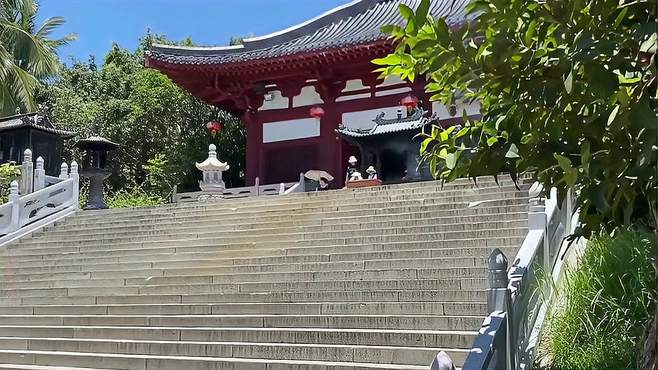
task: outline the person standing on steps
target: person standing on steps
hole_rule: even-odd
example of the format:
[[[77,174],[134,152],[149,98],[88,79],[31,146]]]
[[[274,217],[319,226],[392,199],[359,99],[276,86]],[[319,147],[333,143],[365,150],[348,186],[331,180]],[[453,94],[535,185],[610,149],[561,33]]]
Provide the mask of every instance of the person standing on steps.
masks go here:
[[[368,173],[367,179],[378,179],[378,177],[377,172],[373,166],[369,166],[366,170],[367,175]]]
[[[355,156],[350,156],[348,160],[348,166],[346,174],[345,183],[346,185],[349,181],[353,180],[357,180],[362,179],[361,173],[358,170],[356,166],[358,161],[357,160]]]

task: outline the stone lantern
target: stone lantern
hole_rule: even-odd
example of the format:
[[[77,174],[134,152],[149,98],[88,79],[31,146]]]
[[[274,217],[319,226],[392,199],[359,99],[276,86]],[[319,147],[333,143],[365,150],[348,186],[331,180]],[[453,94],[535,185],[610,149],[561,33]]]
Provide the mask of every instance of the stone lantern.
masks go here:
[[[198,183],[202,191],[213,192],[222,192],[225,188],[225,184],[222,178],[222,172],[227,170],[231,167],[227,163],[221,162],[217,157],[216,147],[214,144],[210,144],[208,158],[200,163],[195,163],[198,170],[202,171],[203,175],[203,180]]]
[[[87,210],[104,209],[108,208],[103,198],[103,181],[110,175],[110,171],[106,167],[108,152],[114,151],[119,145],[99,136],[92,136],[86,139],[79,140],[76,145],[83,153],[84,157],[81,174],[84,177],[89,178],[90,182],[88,199],[84,209]]]

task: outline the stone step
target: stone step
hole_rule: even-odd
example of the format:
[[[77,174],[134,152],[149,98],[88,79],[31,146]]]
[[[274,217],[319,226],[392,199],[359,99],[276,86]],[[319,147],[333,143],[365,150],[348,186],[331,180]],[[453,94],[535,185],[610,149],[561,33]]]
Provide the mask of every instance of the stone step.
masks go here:
[[[177,238],[167,237],[155,240],[116,241],[110,240],[80,240],[68,243],[64,242],[42,242],[23,245],[19,248],[12,248],[10,253],[15,255],[36,254],[51,252],[55,253],[84,252],[103,250],[118,249],[128,246],[135,248],[155,246],[165,247],[170,246],[174,247],[207,245],[224,246],[235,244],[242,244],[257,243],[261,246],[277,247],[302,246],[323,246],[341,244],[387,243],[407,241],[435,241],[461,238],[465,236],[463,231],[440,231],[441,227],[422,227],[372,229],[362,235],[341,232],[308,234],[284,234],[268,236],[221,236]],[[521,236],[527,234],[527,221],[521,221],[514,223],[510,223],[507,228],[470,230],[466,235],[470,239],[512,237]]]
[[[519,246],[524,238],[518,237],[512,238],[480,239],[460,239],[435,241],[431,243],[406,241],[394,243],[348,244],[309,247],[305,246],[272,247],[250,244],[234,244],[219,246],[209,244],[172,247],[150,247],[132,248],[126,247],[108,250],[88,251],[80,252],[78,247],[73,251],[45,251],[41,254],[33,254],[9,255],[0,259],[0,266],[12,267],[22,261],[47,260],[79,258],[111,258],[105,263],[115,263],[114,258],[118,258],[120,262],[129,262],[150,261],[149,256],[166,254],[171,255],[184,255],[199,254],[214,255],[229,258],[264,256],[273,256],[330,255],[344,253],[395,252],[430,248],[436,250],[440,254],[433,257],[444,256],[458,256],[472,249],[492,248],[506,246]],[[497,240],[500,244],[494,244],[492,240]],[[463,249],[465,245],[469,245],[470,249]]]
[[[119,269],[163,269],[212,268],[215,274],[270,272],[323,271],[351,270],[366,269],[364,270],[411,267],[422,268],[436,267],[469,267],[478,266],[482,267],[486,265],[486,256],[482,255],[478,257],[439,257],[395,258],[377,259],[373,258],[354,260],[324,261],[314,260],[290,261],[301,256],[290,256],[282,261],[266,261],[260,260],[252,261],[248,260],[243,263],[235,263],[236,260],[230,259],[179,261],[169,261],[145,263],[122,263]],[[118,265],[112,263],[100,263],[96,264],[71,264],[59,266],[27,267],[17,267],[1,268],[0,273],[15,275],[54,272],[103,271],[109,268],[116,270]]]
[[[83,226],[100,223],[132,222],[136,223],[145,222],[154,222],[199,221],[216,220],[219,225],[223,223],[230,224],[236,222],[235,216],[240,216],[258,222],[269,220],[283,220],[287,217],[312,219],[345,216],[351,217],[376,213],[379,214],[408,212],[430,210],[442,210],[446,211],[464,209],[470,204],[480,207],[498,207],[506,205],[527,205],[527,193],[523,192],[511,193],[503,193],[494,192],[487,194],[465,196],[454,199],[436,198],[427,198],[414,200],[396,201],[384,201],[376,203],[354,204],[342,206],[333,206],[325,204],[314,208],[285,208],[274,210],[258,208],[253,210],[237,208],[231,208],[227,210],[214,210],[203,212],[193,212],[181,214],[173,214],[166,217],[152,217],[147,215],[129,214],[119,217],[105,217],[91,218],[86,216],[87,212],[81,212],[59,225],[65,227]]]
[[[237,240],[242,239],[255,240],[259,238],[296,239],[301,235],[308,239],[333,238],[357,234],[367,235],[372,234],[385,235],[409,233],[419,230],[438,233],[447,232],[459,232],[466,233],[488,229],[523,228],[527,227],[527,217],[522,219],[506,219],[495,221],[481,221],[469,223],[457,223],[439,224],[432,222],[410,222],[388,223],[369,225],[336,225],[326,228],[273,228],[250,230],[218,231],[213,229],[191,231],[184,229],[161,232],[140,232],[137,237],[133,232],[78,235],[68,237],[50,238],[42,237],[23,242],[22,249],[47,245],[55,246],[106,243],[122,243],[145,240],[158,241],[174,239],[208,238],[221,237],[227,240]]]
[[[461,209],[473,202],[482,202],[487,205],[524,204],[528,203],[527,192],[493,192],[487,193],[458,196],[447,198],[437,197],[436,195],[426,198],[411,200],[397,200],[391,201],[385,200],[378,202],[340,205],[338,206],[322,203],[312,207],[307,205],[283,206],[276,208],[270,208],[256,207],[252,208],[240,207],[235,207],[227,209],[210,209],[203,212],[189,212],[169,214],[165,217],[154,218],[148,215],[142,215],[136,212],[110,218],[104,215],[87,216],[86,212],[80,213],[67,222],[67,225],[86,224],[98,222],[105,222],[109,220],[136,221],[144,219],[164,221],[177,221],[189,219],[213,218],[218,220],[229,219],[237,216],[253,218],[274,218],[282,216],[306,217],[311,219],[323,217],[334,212],[353,213],[368,210],[374,210],[384,213],[403,209],[407,212],[416,210],[420,207],[430,207],[446,209]]]
[[[402,365],[367,363],[342,362],[278,360],[205,357],[179,356],[149,355],[130,355],[48,351],[12,350],[0,350],[0,362],[10,362],[14,364],[32,364],[37,365],[50,364],[45,370],[51,370],[53,366],[63,365],[68,369],[76,369],[81,367],[98,369],[100,367],[128,370],[265,370],[420,370],[426,370],[427,366]],[[42,370],[41,366],[35,370]],[[14,365],[9,365],[12,370]],[[70,367],[73,363],[74,368]],[[31,367],[27,369],[35,369]]]
[[[64,367],[57,366],[35,365],[10,364],[4,364],[0,363],[0,370],[113,370],[111,369],[90,368],[86,367],[84,368],[78,367],[72,367],[68,366]]]
[[[186,304],[80,304],[74,305],[58,304],[57,299],[42,305],[4,306],[0,304],[0,314],[7,315],[152,315],[222,315],[241,314],[304,315],[432,315],[436,316],[447,315],[477,315],[482,317],[486,316],[486,304],[474,302],[317,302],[295,303],[208,303]]]
[[[248,327],[218,328],[146,327],[81,326],[20,326],[0,325],[0,331],[3,337],[22,338],[38,337],[51,338],[110,339],[130,338],[134,340],[192,341],[273,343],[356,345],[372,345],[447,348],[470,348],[472,340],[477,336],[477,331],[437,330],[408,330],[305,328],[252,328]]]
[[[336,302],[353,301],[366,302],[373,301],[406,302],[426,302],[430,301],[443,302],[484,302],[486,298],[485,290],[443,290],[439,291],[431,290],[401,291],[387,290],[353,291],[265,292],[235,293],[199,293],[181,294],[163,292],[159,293],[138,293],[136,288],[72,288],[70,289],[60,289],[32,290],[29,294],[25,293],[0,299],[20,298],[22,304],[46,304],[62,301],[68,304],[143,304],[168,303],[239,303],[274,303],[295,302],[299,303],[312,302]]]
[[[145,279],[153,280],[162,277],[177,277],[185,279],[192,277],[205,277],[212,276],[212,283],[261,282],[314,281],[353,280],[375,280],[469,278],[479,277],[486,270],[484,266],[468,267],[419,268],[412,266],[402,268],[366,269],[322,271],[255,272],[220,274],[213,268],[150,269],[126,270],[121,269],[125,265],[119,265],[113,270],[85,272],[68,272],[16,275],[9,274],[3,277],[3,282],[22,281],[80,279],[127,279],[126,284],[130,286],[138,284]]]
[[[213,276],[186,276],[184,277],[161,277],[122,279],[93,279],[71,280],[41,280],[21,282],[5,282],[0,285],[2,290],[29,289],[69,288],[94,287],[102,288],[111,287],[156,287],[160,288],[169,287],[173,289],[188,286],[188,291],[203,292],[215,291],[232,292],[300,291],[363,290],[373,289],[380,290],[457,290],[461,289],[484,290],[488,286],[486,278],[438,279],[411,279],[343,281],[337,280],[325,281],[251,282],[213,283]]]
[[[143,326],[166,327],[227,327],[302,328],[307,327],[349,329],[396,329],[401,328],[419,330],[430,328],[437,330],[478,330],[482,323],[482,318],[478,316],[448,316],[378,315],[248,315],[243,315],[152,315],[148,316],[144,315],[0,315],[0,325],[23,326],[124,326],[139,327]]]
[[[133,355],[146,354],[158,355],[165,353],[170,356],[219,357],[227,358],[323,361],[358,362],[367,362],[385,364],[393,362],[414,365],[428,365],[439,351],[443,350],[450,354],[456,363],[462,364],[468,351],[463,349],[448,350],[444,349],[411,347],[326,345],[280,343],[216,342],[178,341],[179,342],[164,341],[131,340],[127,341],[104,339],[91,340],[87,339],[52,338],[33,338],[19,339],[8,337],[0,337],[0,348],[18,350],[57,351],[91,353],[109,353]]]
[[[321,192],[297,193],[282,197],[253,197],[237,199],[228,199],[203,202],[186,203],[127,210],[123,209],[117,209],[89,212],[90,216],[99,214],[120,215],[137,211],[146,214],[158,214],[174,212],[180,210],[196,210],[220,204],[224,206],[251,204],[265,205],[270,204],[284,204],[289,203],[296,204],[313,200],[324,201],[335,199],[360,199],[374,195],[387,194],[402,194],[436,192],[449,192],[459,190],[465,191],[489,188],[497,188],[515,186],[511,180],[501,180],[498,184],[494,181],[480,180],[477,187],[471,182],[455,182],[442,184],[438,181],[413,184],[404,184],[365,189],[343,189],[335,191]],[[519,186],[528,185],[533,181],[521,180]]]
[[[465,257],[486,258],[493,248],[474,247],[469,249],[461,248],[429,249],[386,251],[349,252],[281,256],[281,251],[277,249],[250,250],[243,254],[233,255],[229,252],[206,252],[156,253],[137,256],[119,256],[115,257],[93,256],[88,256],[84,253],[56,255],[44,260],[42,255],[29,259],[24,259],[13,256],[0,265],[4,267],[19,268],[27,267],[50,266],[120,263],[133,263],[141,261],[161,262],[172,261],[182,262],[189,261],[221,261],[226,260],[228,264],[239,265],[285,263],[317,262],[365,260],[380,259],[445,257],[443,258]],[[516,247],[503,249],[506,255],[515,252]]]
[[[527,212],[503,213],[476,216],[448,217],[437,217],[431,212],[425,212],[420,215],[406,214],[384,216],[387,220],[379,220],[373,221],[368,217],[359,217],[345,218],[343,223],[326,223],[327,219],[298,221],[284,220],[275,222],[271,221],[264,221],[258,224],[253,222],[228,225],[219,225],[213,222],[159,223],[145,226],[137,225],[114,227],[104,227],[98,224],[98,227],[79,229],[75,231],[75,238],[86,239],[90,236],[116,237],[127,236],[134,236],[135,232],[145,236],[168,234],[189,233],[197,234],[211,231],[217,233],[225,233],[238,232],[258,234],[268,234],[278,230],[282,232],[294,232],[350,231],[388,227],[447,225],[467,225],[472,226],[476,224],[527,219]],[[52,231],[32,237],[31,241],[44,239],[53,240],[60,238],[71,238],[72,229],[61,228],[57,231]]]
[[[261,213],[257,213],[252,216],[246,215],[237,219],[232,218],[218,219],[207,217],[190,217],[174,219],[166,219],[146,218],[134,220],[108,219],[102,222],[81,222],[77,224],[67,221],[46,229],[46,233],[52,230],[78,231],[87,229],[104,230],[113,228],[130,227],[151,227],[164,225],[190,225],[209,226],[260,225],[274,223],[284,223],[288,225],[299,224],[303,225],[322,224],[338,224],[362,222],[366,220],[394,220],[398,218],[403,219],[414,219],[428,217],[445,217],[451,219],[458,217],[464,217],[469,218],[494,214],[504,218],[507,213],[527,213],[528,205],[524,203],[520,204],[501,204],[497,206],[495,202],[491,204],[486,203],[474,208],[458,208],[452,209],[438,208],[431,206],[419,206],[410,211],[410,207],[406,206],[395,208],[389,207],[387,213],[376,209],[363,209],[352,211],[337,211],[326,213],[320,218],[299,217],[298,213],[263,217],[258,217]],[[75,215],[69,220],[75,220],[80,216]]]

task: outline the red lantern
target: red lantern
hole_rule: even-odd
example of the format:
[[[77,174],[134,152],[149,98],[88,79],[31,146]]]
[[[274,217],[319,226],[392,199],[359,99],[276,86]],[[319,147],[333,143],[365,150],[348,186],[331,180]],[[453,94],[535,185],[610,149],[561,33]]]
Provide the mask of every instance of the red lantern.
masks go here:
[[[408,109],[406,110],[415,109],[418,105],[419,101],[417,97],[411,95],[407,95],[407,96],[402,99],[401,98],[400,104],[406,107]]]
[[[209,121],[206,126],[207,128],[211,133],[212,134],[213,138],[221,131],[223,127],[221,123],[217,121]]]
[[[320,119],[324,116],[325,112],[323,108],[318,106],[317,106],[310,108],[309,112],[310,116],[316,118]]]

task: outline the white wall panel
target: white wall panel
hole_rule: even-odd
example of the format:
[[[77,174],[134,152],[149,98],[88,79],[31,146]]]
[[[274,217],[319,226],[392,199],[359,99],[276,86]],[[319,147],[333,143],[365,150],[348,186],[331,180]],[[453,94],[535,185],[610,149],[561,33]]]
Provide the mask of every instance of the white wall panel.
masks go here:
[[[320,136],[320,120],[317,118],[305,118],[300,119],[263,123],[263,143],[268,143],[289,140],[299,139]]]

